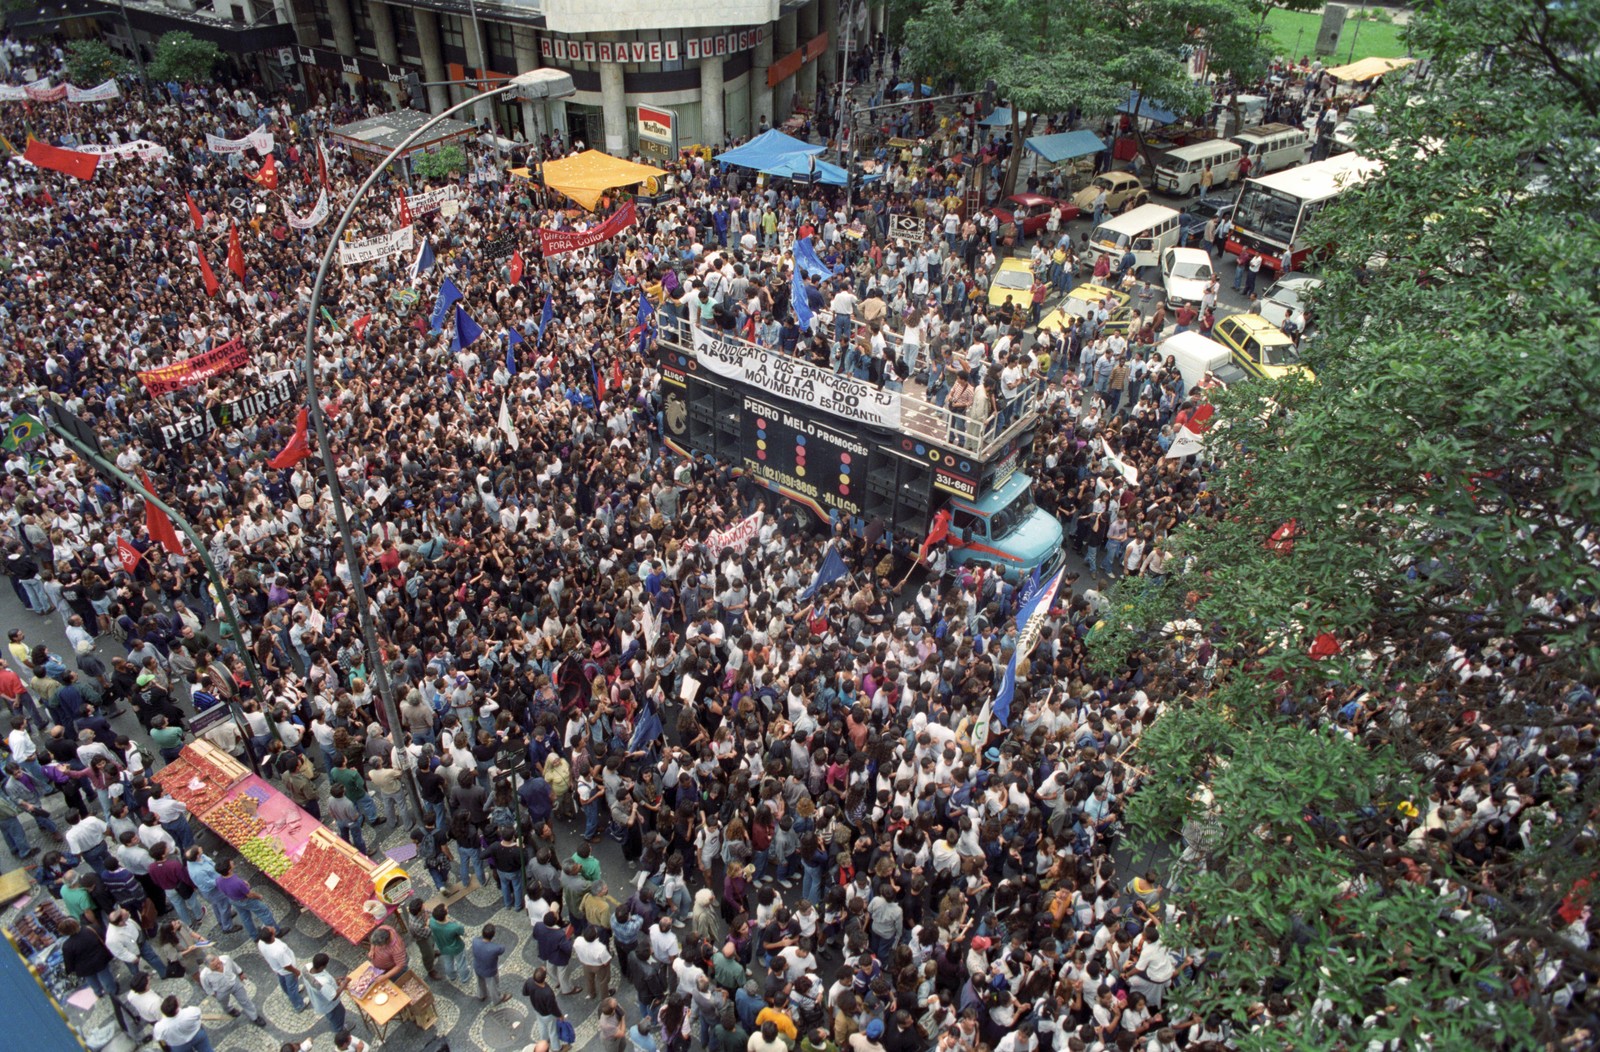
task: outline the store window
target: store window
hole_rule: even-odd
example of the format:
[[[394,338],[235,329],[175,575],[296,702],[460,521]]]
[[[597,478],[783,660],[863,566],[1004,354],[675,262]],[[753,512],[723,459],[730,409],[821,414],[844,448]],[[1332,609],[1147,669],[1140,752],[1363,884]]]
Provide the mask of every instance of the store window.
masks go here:
[[[483,23],[485,30],[485,40],[490,68],[497,71],[514,74],[522,71],[517,67],[513,27],[505,23],[489,22]]]

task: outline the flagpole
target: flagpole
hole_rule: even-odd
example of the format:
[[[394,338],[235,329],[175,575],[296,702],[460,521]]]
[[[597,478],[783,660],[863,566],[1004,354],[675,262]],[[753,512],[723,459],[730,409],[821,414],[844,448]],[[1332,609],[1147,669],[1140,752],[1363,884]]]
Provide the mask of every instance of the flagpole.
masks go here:
[[[339,243],[362,200],[395,161],[447,119],[486,98],[537,83],[545,70],[535,70],[470,96],[440,112],[411,133],[374,166],[349,201],[330,235],[314,283],[308,305],[303,367],[309,413],[316,432],[324,478],[328,486],[363,639],[372,660],[373,677],[391,734],[399,746],[402,727],[363,580],[363,566],[350,530],[328,424],[317,395],[316,332],[323,292]],[[408,753],[402,746],[395,751],[407,776],[405,782],[412,807],[419,818],[424,814],[414,772]]]
[[[183,532],[200,557],[222,609],[223,619],[231,628],[247,673],[259,699],[266,683],[245,640],[242,624],[238,618],[230,597],[230,590],[214,563],[207,547],[187,519],[157,496],[139,480],[125,472],[63,427],[53,411],[41,414],[46,426],[95,468],[113,477],[148,501],[175,523]],[[260,773],[259,760],[251,740],[251,735],[235,698],[225,698],[224,702],[233,716],[252,769]]]

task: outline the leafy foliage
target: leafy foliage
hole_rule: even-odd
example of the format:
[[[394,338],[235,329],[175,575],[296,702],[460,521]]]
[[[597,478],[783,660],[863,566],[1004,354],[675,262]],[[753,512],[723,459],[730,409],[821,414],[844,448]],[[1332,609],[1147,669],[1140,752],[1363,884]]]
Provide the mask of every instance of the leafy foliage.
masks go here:
[[[148,76],[158,81],[194,82],[208,78],[221,57],[221,52],[214,43],[196,38],[188,31],[173,31],[163,34],[157,41],[154,59],[147,66]]]
[[[467,161],[466,156],[459,144],[449,144],[438,150],[425,152],[416,156],[413,161],[417,176],[424,179],[445,179],[453,177],[466,169]]]
[[[111,49],[101,38],[68,41],[66,68],[68,77],[73,83],[88,88],[128,72],[129,62]]]
[[[1363,1042],[1396,1040],[1399,1047],[1553,1047],[1585,1009],[1553,996],[1573,976],[1596,967],[1596,954],[1569,940],[1555,909],[1595,870],[1592,820],[1600,790],[1557,783],[1533,759],[1504,757],[1494,784],[1524,786],[1526,834],[1486,863],[1461,854],[1453,832],[1421,825],[1434,784],[1469,766],[1467,742],[1593,733],[1593,716],[1575,687],[1600,682],[1594,591],[1600,500],[1600,220],[1592,205],[1600,185],[1600,10],[1524,0],[1446,0],[1419,10],[1405,32],[1412,48],[1433,58],[1421,75],[1381,91],[1357,148],[1385,165],[1381,177],[1343,195],[1317,217],[1317,240],[1329,245],[1305,357],[1318,379],[1242,384],[1223,395],[1208,442],[1212,488],[1225,512],[1191,522],[1169,546],[1180,572],[1153,598],[1132,581],[1112,592],[1110,614],[1089,639],[1103,669],[1116,670],[1139,648],[1185,653],[1172,631],[1192,623],[1221,654],[1214,688],[1173,700],[1130,757],[1147,775],[1128,815],[1139,838],[1163,842],[1180,833],[1191,848],[1180,869],[1183,938],[1216,955],[1198,987],[1174,993],[1186,1007],[1226,1008],[1238,1023],[1277,993],[1292,1007],[1293,1048],[1335,1048],[1359,1027]],[[1509,656],[1491,679],[1460,681],[1450,664],[1486,648]],[[1283,1048],[1284,1031],[1264,1026],[1242,1036],[1242,1048]],[[1323,632],[1341,642],[1339,656],[1314,661],[1308,647]],[[1292,543],[1267,544],[1276,529],[1292,523]]]

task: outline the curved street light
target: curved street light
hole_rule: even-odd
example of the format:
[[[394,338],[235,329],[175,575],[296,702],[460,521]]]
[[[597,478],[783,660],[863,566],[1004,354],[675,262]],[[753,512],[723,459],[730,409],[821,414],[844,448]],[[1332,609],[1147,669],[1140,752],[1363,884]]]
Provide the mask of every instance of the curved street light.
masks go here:
[[[363,571],[354,539],[350,532],[327,423],[317,393],[315,337],[323,289],[342,236],[365,195],[396,159],[443,121],[482,100],[511,92],[522,98],[545,99],[563,98],[574,93],[570,75],[554,70],[536,68],[450,106],[413,131],[376,166],[357,189],[334,227],[314,281],[308,308],[304,368],[309,416],[315,428],[324,477],[331,495],[336,528],[339,532],[365,646],[372,663],[372,674],[391,735],[398,735],[401,727],[392,687],[382,657],[362,575]],[[411,803],[419,819],[423,816],[413,771],[403,748],[398,752],[407,775],[406,783]]]

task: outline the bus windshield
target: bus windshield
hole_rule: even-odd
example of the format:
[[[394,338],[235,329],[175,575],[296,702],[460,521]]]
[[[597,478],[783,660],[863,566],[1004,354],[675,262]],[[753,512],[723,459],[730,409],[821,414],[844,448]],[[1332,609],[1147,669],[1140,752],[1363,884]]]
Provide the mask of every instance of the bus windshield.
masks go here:
[[[1290,246],[1293,242],[1301,207],[1300,199],[1292,195],[1253,183],[1246,185],[1239,200],[1233,220],[1237,228],[1285,247]]]

